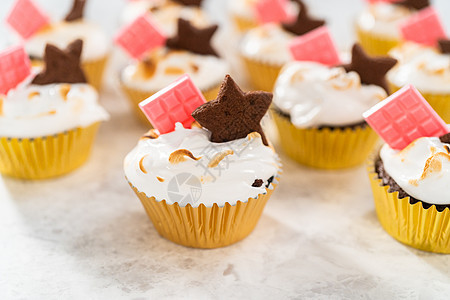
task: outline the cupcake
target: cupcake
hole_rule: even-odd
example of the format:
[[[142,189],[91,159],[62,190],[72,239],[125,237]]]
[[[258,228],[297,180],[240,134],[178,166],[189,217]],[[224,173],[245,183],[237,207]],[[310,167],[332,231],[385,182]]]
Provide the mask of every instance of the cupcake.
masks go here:
[[[392,237],[409,246],[422,250],[440,253],[450,253],[450,198],[448,192],[448,184],[450,180],[450,137],[449,128],[432,109],[414,88],[408,86],[379,104],[366,114],[368,121],[387,142],[376,155],[369,160],[368,171],[374,198],[377,215],[382,226]],[[405,119],[409,125],[404,125]]]
[[[386,97],[387,91],[384,75],[395,63],[395,59],[387,58],[372,58],[367,56],[357,43],[352,49],[352,63],[343,66],[331,67],[313,62],[292,62],[286,65],[282,70],[275,84],[272,114],[278,129],[282,148],[289,157],[300,163],[311,167],[327,169],[334,169],[352,167],[363,163],[373,148],[377,140],[377,136],[365,122],[362,113]]]
[[[97,89],[101,87],[104,69],[106,65],[109,49],[109,41],[99,26],[83,18],[84,7],[87,0],[74,0],[73,5],[71,10],[64,20],[52,23],[47,25],[25,40],[25,48],[31,59],[34,65],[42,65],[47,44],[51,44],[61,48],[65,48],[74,40],[79,39],[83,40],[84,45],[81,59],[83,68],[89,83]]]
[[[387,77],[391,90],[395,91],[406,85],[411,84],[417,88],[434,109],[446,122],[450,123],[450,49],[444,45],[449,42],[442,40],[439,47],[433,47],[409,42],[393,49],[389,54],[398,60],[398,64],[393,69],[388,72]]]
[[[258,26],[260,22],[257,12],[257,4],[262,0],[230,0],[228,4],[231,21],[235,28],[239,32],[244,32],[250,29],[252,29]],[[296,1],[288,2],[287,10],[290,15],[295,15],[298,11],[299,8]]]
[[[146,124],[148,124],[146,119],[138,107],[138,103],[149,97],[169,84],[185,73],[189,74],[196,85],[202,92],[207,100],[214,99],[217,95],[222,79],[229,70],[228,64],[224,59],[220,58],[215,50],[210,43],[212,37],[218,26],[211,26],[204,28],[197,28],[188,21],[183,19],[178,19],[178,31],[177,35],[171,38],[167,39],[164,46],[155,48],[142,58],[129,65],[122,70],[120,74],[120,80],[124,91],[131,103],[137,116]]]
[[[429,0],[404,0],[390,3],[386,1],[372,1],[364,12],[359,15],[355,23],[358,41],[369,54],[374,55],[385,55],[394,47],[400,44],[402,37],[399,26],[416,12],[429,6]]]
[[[125,158],[124,167],[126,177],[130,185],[142,202],[145,209],[158,232],[164,237],[178,244],[198,248],[214,248],[226,246],[245,238],[255,227],[266,203],[278,183],[280,168],[279,158],[267,140],[259,122],[266,112],[271,102],[272,95],[264,92],[242,92],[231,78],[227,76],[216,99],[201,105],[192,112],[192,106],[189,102],[198,97],[183,93],[194,88],[185,89],[178,84],[174,84],[147,100],[141,106],[152,105],[147,112],[152,113],[164,107],[169,107],[170,98],[177,94],[177,107],[172,107],[168,113],[158,112],[158,117],[150,116],[155,128],[141,138],[138,144]],[[174,111],[184,112],[175,117]],[[174,126],[172,121],[183,121]],[[197,122],[193,123],[191,112]],[[170,122],[170,130],[166,129]]]
[[[289,47],[290,43],[298,36],[302,35],[325,24],[324,20],[311,19],[303,2],[297,1],[299,5],[299,12],[297,18],[294,22],[288,24],[268,23],[250,30],[246,32],[242,39],[239,50],[250,80],[254,87],[261,90],[272,91],[276,79],[283,65],[293,60]]]
[[[98,96],[96,90],[86,82],[86,78],[80,66],[80,57],[82,49],[82,40],[77,40],[69,45],[65,52],[52,45],[47,45],[44,56],[45,68],[39,73],[30,75],[19,85],[0,96],[0,172],[8,176],[25,179],[43,179],[63,175],[81,166],[88,158],[100,122],[108,119],[108,114],[98,103]]]

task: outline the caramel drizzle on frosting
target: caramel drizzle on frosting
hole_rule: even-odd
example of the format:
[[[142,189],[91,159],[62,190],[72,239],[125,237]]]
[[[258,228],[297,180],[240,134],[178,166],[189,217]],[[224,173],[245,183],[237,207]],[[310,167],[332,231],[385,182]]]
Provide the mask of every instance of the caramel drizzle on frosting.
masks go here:
[[[156,129],[150,129],[147,133],[143,134],[145,135],[141,137],[141,140],[146,139],[156,139],[160,136],[159,135],[155,130]]]
[[[29,93],[28,98],[27,96],[28,100],[30,100],[36,96],[38,96],[41,94],[37,91],[32,91],[34,92]]]
[[[60,91],[61,97],[65,100],[63,101],[67,101],[67,96],[70,91],[71,87],[69,84],[63,84],[62,86],[61,84]]]
[[[188,157],[196,161],[202,158],[200,157],[196,158],[189,150],[183,149],[179,149],[170,154],[169,158],[169,162],[172,164],[177,164],[183,162],[187,160],[186,157]]]
[[[143,165],[143,160],[149,155],[145,155],[140,159],[139,163],[139,167],[141,171],[145,174],[147,174],[147,171]]]
[[[234,151],[230,150],[225,150],[225,151],[218,153],[212,158],[208,165],[209,168],[214,168],[218,166],[219,164],[225,157],[229,155],[233,155],[234,153]]]
[[[157,176],[156,177],[159,182],[163,182],[166,180],[164,178]]]

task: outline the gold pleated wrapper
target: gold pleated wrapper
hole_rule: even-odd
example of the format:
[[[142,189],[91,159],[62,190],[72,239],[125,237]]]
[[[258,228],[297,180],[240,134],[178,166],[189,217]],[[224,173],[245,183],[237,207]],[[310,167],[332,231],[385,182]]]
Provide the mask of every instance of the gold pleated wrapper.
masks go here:
[[[156,93],[158,91],[144,91],[129,87],[122,83],[121,85],[122,89],[126,95],[136,116],[141,122],[147,126],[150,124],[147,118],[141,110],[138,104],[149,97]],[[220,88],[220,83],[212,88],[202,92],[202,93],[207,101],[210,101],[216,98]]]
[[[315,128],[301,129],[294,126],[287,117],[283,116],[272,110],[272,115],[277,126],[280,138],[281,145],[286,154],[291,158],[296,161],[307,166],[324,169],[338,169],[354,167],[365,162],[378,140],[378,136],[369,126],[353,128],[336,129],[332,130],[328,128],[319,129]]]
[[[440,94],[424,93],[419,90],[419,91],[422,95],[432,107],[441,117],[446,123],[450,123],[450,94]],[[389,86],[391,93],[392,93],[400,89],[401,88],[389,82]]]
[[[108,56],[95,60],[86,61],[82,62],[82,67],[84,71],[87,78],[89,84],[93,86],[96,90],[100,90],[102,85],[103,78],[103,74],[108,60]],[[32,61],[32,66],[39,67],[43,65],[43,61],[34,59]]]
[[[372,33],[361,29],[357,26],[356,32],[358,41],[364,49],[369,55],[376,56],[383,56],[388,55],[388,52],[393,48],[397,46],[402,42],[398,39],[394,39],[387,37],[383,37],[375,35]]]
[[[97,122],[85,128],[78,128],[65,132],[50,136],[34,138],[12,138],[0,137],[0,173],[12,177],[23,179],[44,179],[59,176],[68,173],[81,166],[88,158],[100,123]]]
[[[450,254],[450,211],[447,207],[442,213],[437,210],[435,204],[427,209],[424,208],[421,202],[410,204],[409,197],[398,199],[398,192],[389,192],[390,186],[383,186],[382,181],[378,176],[374,168],[374,159],[370,159],[367,168],[371,185],[373,192],[375,205],[378,218],[385,231],[398,241],[411,247],[425,251]]]
[[[173,242],[184,246],[196,248],[217,248],[227,246],[242,240],[252,232],[261,216],[264,208],[268,200],[278,184],[279,177],[278,175],[266,190],[266,194],[259,194],[257,198],[249,198],[247,202],[238,201],[236,205],[231,205],[227,202],[222,208],[215,204],[211,207],[207,207],[203,204],[197,207],[193,207],[189,204],[185,206],[179,206],[178,203],[171,204],[167,204],[165,200],[160,201],[156,201],[155,197],[149,197],[142,192],[140,192],[129,182],[131,187],[142,202],[147,214],[158,232],[161,236]]]
[[[242,55],[242,59],[246,68],[251,83],[255,89],[270,92],[272,92],[277,78],[283,66],[283,65],[272,64],[243,56]]]
[[[242,16],[233,15],[232,18],[234,24],[236,29],[241,33],[243,33],[249,30],[258,26],[257,22],[255,22],[255,20],[247,18],[241,17]]]

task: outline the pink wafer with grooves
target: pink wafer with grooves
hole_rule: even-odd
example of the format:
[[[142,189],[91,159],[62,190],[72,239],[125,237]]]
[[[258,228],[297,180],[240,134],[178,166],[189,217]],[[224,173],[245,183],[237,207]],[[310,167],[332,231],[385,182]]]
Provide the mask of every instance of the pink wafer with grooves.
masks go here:
[[[153,49],[164,45],[167,38],[151,19],[147,14],[146,14],[139,17],[133,22],[122,29],[115,37],[115,42],[127,52],[131,56],[136,59],[140,59],[145,53]]]
[[[49,24],[49,17],[45,14],[42,11],[35,3],[30,0],[17,0],[8,16],[7,15],[6,21],[22,38],[27,39],[33,35],[45,26]]]
[[[373,107],[363,114],[366,121],[391,148],[400,150],[403,149],[415,140],[421,137],[439,137],[449,132],[446,124],[432,108],[419,92],[411,84],[404,87]]]
[[[255,9],[257,18],[260,23],[264,23],[275,22],[279,23],[287,21],[293,17],[289,14],[288,9],[288,0],[259,0],[256,4]]]
[[[431,6],[427,8],[423,9],[409,18],[409,19],[400,25],[401,32],[404,39],[418,43],[430,46],[436,46],[439,39],[445,39],[446,35],[444,29],[437,13]]]
[[[31,71],[31,64],[28,56],[23,47],[17,46],[5,50],[0,53],[0,94],[6,95],[9,90],[16,87],[17,85],[30,75]]]
[[[292,40],[289,46],[291,53],[295,60],[302,61],[313,61],[328,65],[336,65],[341,63],[340,59],[333,40],[327,26],[322,26]]]
[[[140,103],[139,106],[153,126],[156,129],[162,134],[170,132],[174,130],[176,121],[182,123],[185,128],[190,128],[195,119],[190,115],[196,108],[206,102],[206,101],[200,90],[195,86],[189,76],[185,74],[176,81],[167,87]]]

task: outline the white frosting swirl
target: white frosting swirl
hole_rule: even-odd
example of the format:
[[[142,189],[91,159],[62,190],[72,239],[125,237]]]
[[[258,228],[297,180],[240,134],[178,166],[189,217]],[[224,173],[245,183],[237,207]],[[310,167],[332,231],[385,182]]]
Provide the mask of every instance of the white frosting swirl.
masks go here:
[[[295,35],[285,30],[278,24],[269,23],[250,30],[245,34],[241,42],[240,51],[243,56],[247,58],[261,60],[270,63],[281,65],[293,60],[292,56],[288,47],[289,44],[295,36]]]
[[[106,56],[109,50],[110,43],[106,36],[102,31],[100,27],[84,20],[79,20],[81,21],[64,22],[53,24],[48,28],[42,30],[25,42],[25,49],[30,56],[42,59],[44,54],[45,48],[47,43],[53,44],[59,48],[64,49],[72,42],[77,39],[83,39],[83,49],[81,57],[83,61],[90,61],[100,59]]]
[[[414,12],[403,6],[380,2],[370,5],[357,19],[357,24],[361,30],[366,31],[379,36],[395,39],[400,39],[401,35],[399,28],[399,26],[402,22],[407,20]]]
[[[224,77],[229,71],[229,67],[226,61],[215,56],[209,55],[200,55],[185,51],[168,51],[165,49],[159,49],[152,53],[151,58],[152,70],[145,70],[147,69],[142,62],[136,62],[128,66],[122,71],[121,80],[127,86],[136,89],[146,91],[156,91],[165,87],[186,73],[190,75],[192,80],[200,90],[205,91],[220,84]]]
[[[198,207],[202,203],[208,207],[212,207],[214,203],[221,207],[228,203],[233,206],[239,201],[246,202],[250,198],[257,198],[259,194],[264,194],[266,181],[273,176],[277,176],[279,169],[279,158],[272,148],[264,145],[258,133],[252,133],[245,138],[223,143],[214,143],[209,141],[210,133],[204,129],[198,128],[186,129],[178,122],[175,131],[161,135],[155,139],[141,139],[138,144],[126,157],[124,163],[125,175],[132,185],[149,197],[154,196],[157,201],[166,200],[169,205],[178,202],[182,207],[189,203],[194,207]],[[265,183],[258,188],[251,185],[258,179],[262,179]],[[186,151],[190,152],[196,160],[177,153]]]
[[[283,112],[290,115],[292,123],[299,128],[304,128],[320,126],[344,126],[358,123],[363,121],[362,113],[367,110],[387,96],[383,88],[373,85],[361,85],[359,75],[354,72],[346,73],[344,69],[340,67],[331,68],[318,63],[308,62],[291,62],[282,69],[275,85],[273,103]]]
[[[139,0],[137,1],[129,1],[126,6],[122,18],[122,22],[125,24],[130,23],[143,14],[147,12],[151,15],[152,20],[169,36],[175,35],[177,30],[177,21],[179,17],[191,21],[196,27],[205,27],[212,24],[206,13],[201,8],[194,6],[185,6],[165,0]]]
[[[8,92],[6,96],[0,96],[0,137],[26,138],[41,137],[55,134],[80,127],[86,127],[97,122],[107,120],[109,117],[108,113],[98,104],[98,95],[95,89],[87,84],[60,84],[38,85],[29,85],[31,77],[16,88]]]
[[[392,149],[386,144],[381,148],[380,155],[386,171],[404,191],[415,198],[430,204],[450,205],[450,193],[448,193],[448,189],[450,182],[450,144],[443,143],[436,137],[424,137],[416,140],[404,149],[400,151]]]
[[[412,84],[420,91],[424,93],[450,93],[450,55],[440,53],[437,49],[412,43],[408,43],[393,49],[389,54],[399,61],[396,67],[390,70],[387,75],[387,79],[396,86],[401,87],[408,84]]]

